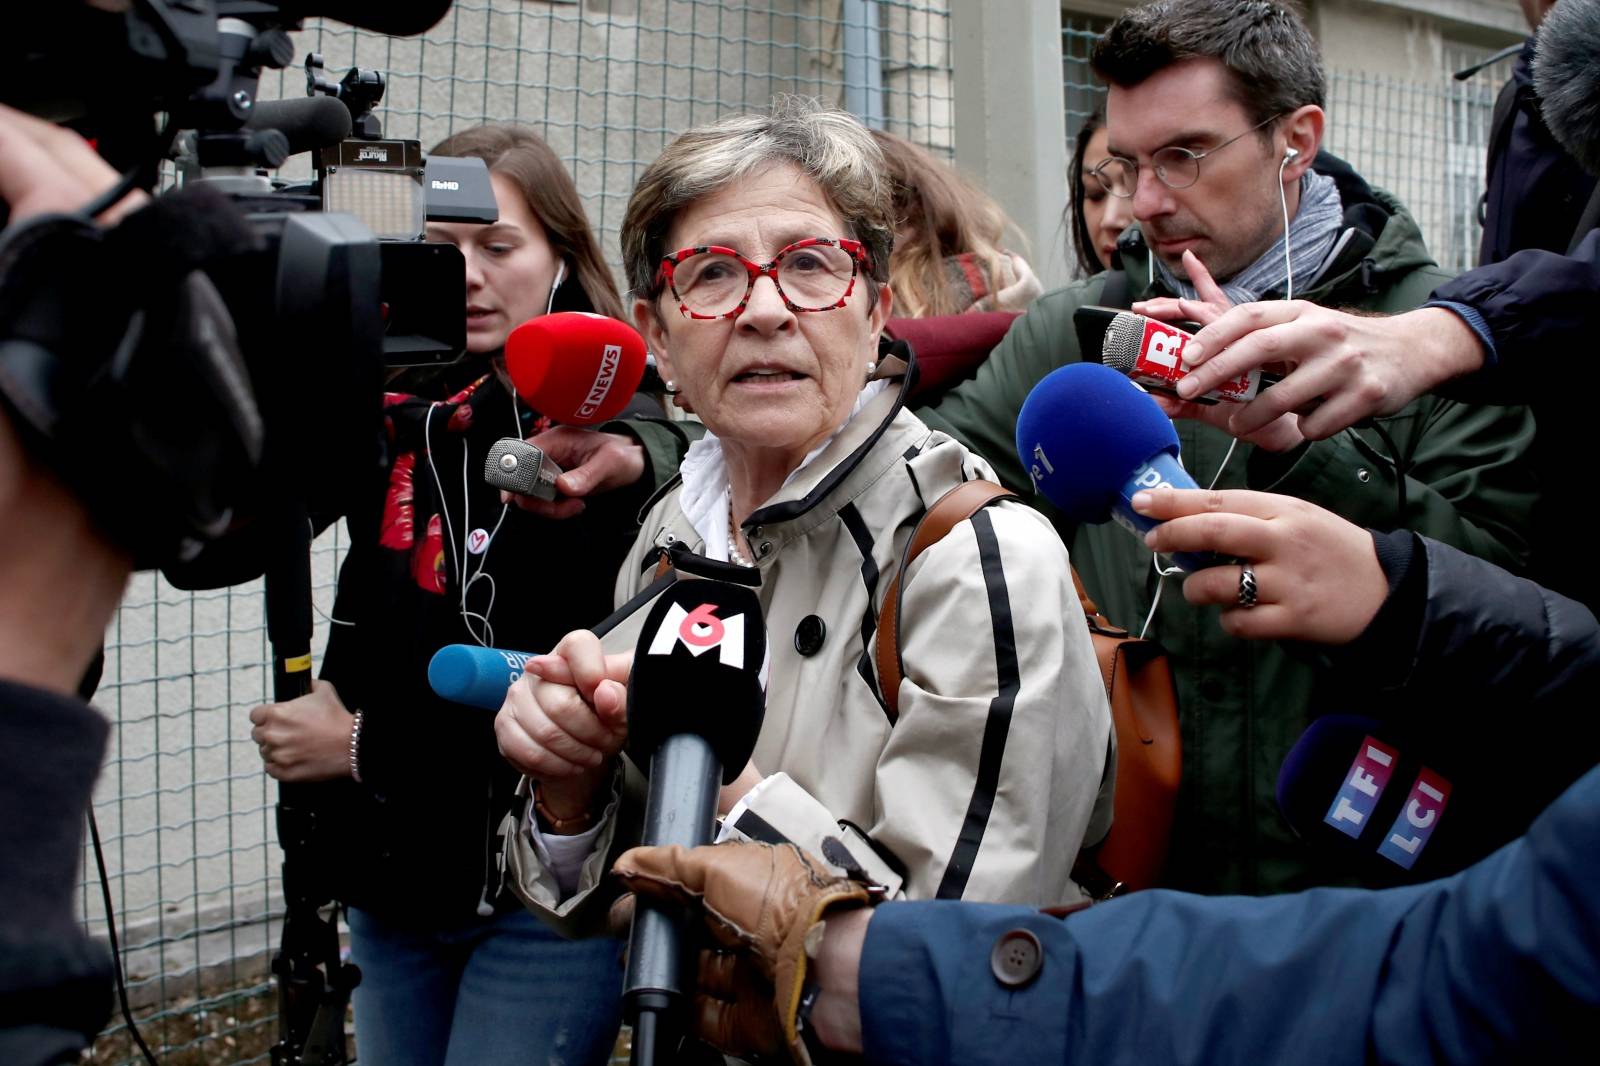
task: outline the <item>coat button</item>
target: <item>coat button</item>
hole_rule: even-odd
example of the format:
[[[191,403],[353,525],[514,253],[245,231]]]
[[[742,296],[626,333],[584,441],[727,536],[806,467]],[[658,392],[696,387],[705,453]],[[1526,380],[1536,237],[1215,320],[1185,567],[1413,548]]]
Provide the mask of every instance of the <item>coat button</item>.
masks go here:
[[[1014,929],[1002,935],[995,944],[990,957],[991,970],[999,983],[1006,987],[1015,988],[1026,985],[1038,975],[1043,965],[1043,950],[1039,940],[1033,933],[1025,929]]]
[[[823,646],[826,635],[826,627],[824,622],[818,615],[808,615],[798,624],[794,637],[794,647],[800,655],[808,657],[815,655]]]

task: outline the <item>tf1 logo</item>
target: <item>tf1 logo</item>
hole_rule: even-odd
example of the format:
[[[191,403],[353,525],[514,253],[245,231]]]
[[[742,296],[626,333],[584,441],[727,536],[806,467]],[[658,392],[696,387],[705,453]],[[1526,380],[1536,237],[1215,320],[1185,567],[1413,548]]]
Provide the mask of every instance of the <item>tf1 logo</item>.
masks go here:
[[[1324,821],[1352,838],[1359,838],[1390,781],[1399,750],[1369,735],[1365,737]],[[1424,850],[1446,808],[1451,790],[1450,782],[1429,768],[1423,767],[1411,787],[1410,795],[1377,850],[1378,854],[1405,869],[1411,869]]]

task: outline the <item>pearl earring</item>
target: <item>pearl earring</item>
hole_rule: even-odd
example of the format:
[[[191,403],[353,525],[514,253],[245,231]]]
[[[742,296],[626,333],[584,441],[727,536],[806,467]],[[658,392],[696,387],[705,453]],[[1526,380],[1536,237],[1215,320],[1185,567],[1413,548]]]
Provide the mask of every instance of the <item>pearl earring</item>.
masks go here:
[[[866,378],[870,381],[875,373],[877,368],[877,363],[874,361],[869,361],[866,365]]]
[[[665,392],[670,395],[676,395],[679,391],[672,379],[666,379],[663,383]]]

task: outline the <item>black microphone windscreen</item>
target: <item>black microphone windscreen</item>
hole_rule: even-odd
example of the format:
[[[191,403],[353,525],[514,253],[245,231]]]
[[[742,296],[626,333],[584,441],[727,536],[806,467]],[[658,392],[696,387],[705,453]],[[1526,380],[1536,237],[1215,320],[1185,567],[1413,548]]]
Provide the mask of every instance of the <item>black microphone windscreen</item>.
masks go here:
[[[683,579],[663,592],[647,616],[635,651],[628,691],[628,751],[635,764],[644,768],[665,738],[686,733],[703,737],[715,751],[727,784],[744,769],[754,748],[765,711],[763,668],[766,656],[766,631],[756,593],[746,587],[708,579]]]
[[[1533,69],[1535,87],[1544,121],[1561,146],[1591,174],[1600,175],[1600,0],[1564,0],[1550,9],[1540,26],[1537,37]]]
[[[342,103],[328,96],[257,102],[246,125],[247,129],[273,129],[282,132],[288,140],[290,155],[336,145],[349,136],[352,126],[349,109]]]
[[[453,0],[292,0],[283,6],[302,17],[325,17],[357,27],[392,36],[410,36],[423,33],[435,26],[450,9]]]
[[[1369,884],[1385,885],[1428,879],[1460,868],[1486,851],[1472,846],[1474,833],[1464,827],[1485,828],[1473,810],[1475,797],[1458,795],[1452,782],[1456,773],[1448,742],[1428,740],[1397,724],[1361,716],[1330,714],[1315,719],[1282,762],[1276,790],[1279,807],[1295,832],[1341,874],[1358,874]]]

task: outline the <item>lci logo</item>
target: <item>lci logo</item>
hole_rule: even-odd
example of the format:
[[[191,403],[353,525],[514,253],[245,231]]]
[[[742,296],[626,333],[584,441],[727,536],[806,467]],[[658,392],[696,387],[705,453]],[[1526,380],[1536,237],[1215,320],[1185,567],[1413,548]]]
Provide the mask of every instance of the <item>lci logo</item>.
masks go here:
[[[1389,783],[1399,752],[1394,748],[1368,735],[1362,743],[1324,821],[1353,838],[1359,838]],[[1377,850],[1379,855],[1408,870],[1415,864],[1435,830],[1447,804],[1451,789],[1450,783],[1431,769],[1423,767],[1413,784],[1406,803]]]

